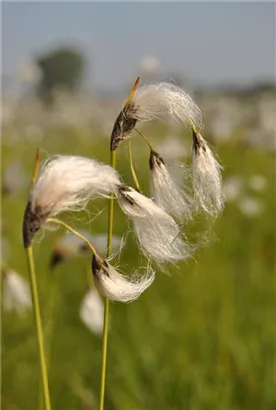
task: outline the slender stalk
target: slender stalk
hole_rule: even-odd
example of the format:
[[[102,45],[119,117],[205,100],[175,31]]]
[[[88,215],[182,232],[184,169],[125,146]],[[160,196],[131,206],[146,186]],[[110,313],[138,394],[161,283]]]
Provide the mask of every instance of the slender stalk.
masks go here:
[[[155,150],[151,144],[148,139],[143,132],[142,133],[139,129],[135,128],[135,130],[144,140],[148,146],[151,151],[155,152]]]
[[[71,227],[71,226],[64,222],[56,218],[49,218],[48,217],[47,222],[58,224],[62,226],[73,233],[76,236],[83,240],[88,246],[93,254],[97,255],[96,249],[94,247],[87,238]]]
[[[90,289],[94,288],[94,284],[92,275],[91,274],[91,261],[89,261],[89,264],[87,264],[86,272],[87,276],[87,281],[88,289]]]
[[[56,281],[52,280],[51,283],[51,288],[48,292],[49,296],[49,309],[47,315],[47,323],[44,324],[44,336],[45,354],[48,374],[50,374],[51,366],[51,355],[53,343],[53,337],[54,323],[56,319],[58,298],[57,291],[57,286]],[[40,382],[39,397],[39,403],[38,410],[44,410],[43,388],[42,384]]]
[[[51,410],[50,398],[48,382],[46,363],[44,347],[43,342],[43,337],[41,321],[39,302],[34,261],[33,252],[32,246],[28,246],[26,250],[28,265],[30,280],[32,299],[34,316],[36,328],[37,336],[37,341],[39,354],[41,373],[41,378],[43,390],[44,402],[44,406],[45,410]]]
[[[32,184],[34,184],[37,178],[39,168],[40,160],[40,150],[38,147],[36,150],[35,160],[33,170]]]
[[[52,336],[54,324],[54,320],[56,308],[57,300],[55,293],[55,284],[53,281],[52,288],[50,294],[51,299],[50,304],[50,317],[48,325],[46,329],[46,359],[48,363],[48,371],[50,366],[50,361],[52,346]],[[92,244],[89,241],[89,240],[82,235],[80,233],[64,222],[56,218],[47,218],[47,222],[58,224],[62,226],[73,233],[73,234],[81,239],[86,242],[93,254],[96,254],[96,251]],[[42,409],[43,401],[42,403],[43,398],[41,389],[40,388],[39,409]]]
[[[102,341],[102,353],[101,374],[100,397],[99,410],[104,410],[105,387],[106,373],[107,348],[108,334],[109,309],[109,301],[106,297],[105,301],[104,316],[103,334]],[[110,200],[109,206],[108,221],[108,226],[107,249],[107,259],[111,255],[112,249],[113,224],[114,222],[114,196],[112,196]],[[116,151],[111,149],[110,154],[110,164],[114,169],[116,165]]]
[[[133,159],[131,145],[131,141],[129,138],[128,142],[129,154],[130,167],[131,171],[135,186],[138,191],[141,191],[137,176],[135,171],[133,163]]]

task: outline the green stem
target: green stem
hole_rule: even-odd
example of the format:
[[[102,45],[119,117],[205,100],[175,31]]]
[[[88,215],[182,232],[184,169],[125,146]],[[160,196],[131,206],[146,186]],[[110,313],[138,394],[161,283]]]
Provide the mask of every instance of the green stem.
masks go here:
[[[41,371],[41,380],[43,389],[44,401],[44,406],[45,410],[51,410],[50,398],[48,382],[47,373],[45,354],[43,342],[43,337],[40,312],[38,292],[36,278],[35,267],[34,263],[33,250],[31,246],[26,248],[27,257],[30,280],[32,299],[34,316],[36,328],[37,336],[37,340],[39,355]]]
[[[106,375],[107,346],[108,336],[108,331],[109,309],[109,301],[106,297],[105,301],[104,320],[103,330],[102,345],[102,353],[101,374],[100,397],[99,410],[104,410],[105,385]],[[108,221],[108,226],[107,249],[107,259],[111,255],[112,249],[113,224],[114,222],[114,196],[112,196],[110,200],[109,206]],[[116,165],[116,150],[112,150],[110,153],[110,164],[114,169]]]
[[[58,312],[57,308],[58,298],[56,294],[57,292],[57,286],[56,281],[52,280],[51,283],[51,287],[49,291],[49,309],[47,315],[47,323],[45,323],[44,328],[45,354],[48,373],[50,376],[51,366],[51,356],[53,344],[54,327],[54,323]],[[40,382],[39,397],[39,405],[38,410],[44,410],[43,399],[43,387]]]
[[[135,128],[135,130],[144,140],[148,146],[151,151],[156,152],[152,145],[151,144],[148,139],[143,132],[142,133],[139,129]]]
[[[133,159],[131,145],[131,141],[129,138],[128,142],[129,154],[130,167],[131,171],[135,186],[138,191],[141,191],[139,183],[134,167],[133,163]]]
[[[94,255],[97,255],[96,249],[94,247],[87,238],[71,227],[71,226],[64,222],[56,218],[48,218],[46,222],[58,224],[62,226],[73,233],[73,234],[81,239],[87,244],[91,251]]]

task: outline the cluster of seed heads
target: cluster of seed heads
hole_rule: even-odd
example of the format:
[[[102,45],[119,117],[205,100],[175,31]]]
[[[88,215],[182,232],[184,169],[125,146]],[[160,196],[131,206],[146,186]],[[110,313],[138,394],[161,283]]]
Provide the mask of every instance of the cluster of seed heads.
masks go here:
[[[179,87],[166,83],[139,87],[139,81],[136,81],[128,99],[116,119],[111,136],[110,149],[114,152],[124,140],[132,137],[133,130],[140,121],[162,120],[175,122],[188,128],[191,133],[193,144],[193,154],[191,170],[193,193],[188,195],[184,180],[181,184],[172,176],[164,160],[157,151],[150,146],[149,160],[150,178],[150,197],[125,184],[114,168],[91,158],[76,156],[56,156],[47,160],[42,166],[31,190],[25,213],[23,228],[24,246],[29,247],[37,231],[54,217],[62,212],[83,210],[92,199],[102,197],[115,197],[122,211],[131,220],[139,248],[150,262],[161,268],[168,263],[175,263],[193,256],[195,247],[190,245],[181,230],[185,221],[192,218],[193,212],[200,211],[215,218],[222,211],[224,203],[222,192],[221,168],[207,143],[201,135],[202,123],[201,111],[192,99]],[[93,254],[92,267],[95,285],[102,294],[109,299],[124,302],[135,300],[148,288],[155,278],[155,272],[148,263],[145,275],[135,273],[131,276],[125,276],[116,269],[95,250]]]

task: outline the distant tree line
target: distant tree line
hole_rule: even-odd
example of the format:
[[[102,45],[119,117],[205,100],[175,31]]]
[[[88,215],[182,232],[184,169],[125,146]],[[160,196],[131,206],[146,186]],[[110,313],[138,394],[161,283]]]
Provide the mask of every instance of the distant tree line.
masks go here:
[[[71,93],[75,92],[80,84],[84,73],[84,57],[76,48],[66,47],[65,48],[61,48],[51,51],[40,56],[36,59],[36,63],[41,71],[41,77],[37,87],[37,95],[47,104],[53,103],[54,89],[61,88]]]

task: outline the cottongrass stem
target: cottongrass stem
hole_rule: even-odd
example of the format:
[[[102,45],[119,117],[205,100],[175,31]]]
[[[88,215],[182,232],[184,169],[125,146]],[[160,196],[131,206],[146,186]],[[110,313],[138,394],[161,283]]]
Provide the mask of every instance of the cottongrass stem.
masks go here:
[[[141,191],[140,185],[134,168],[132,152],[131,144],[131,140],[128,140],[129,159],[130,163],[130,167],[134,183],[135,187],[138,191]]]
[[[100,397],[99,410],[104,410],[105,387],[106,373],[107,350],[108,334],[109,310],[109,302],[108,298],[105,299],[104,316],[104,320],[102,342],[102,353],[101,374]],[[112,195],[110,199],[109,205],[108,220],[108,226],[107,249],[107,258],[109,258],[112,252],[112,239],[113,235],[114,213],[114,195]],[[116,164],[116,150],[110,149],[110,164],[115,170]]]
[[[26,250],[28,265],[30,280],[32,299],[34,316],[36,328],[38,349],[39,353],[40,364],[41,372],[41,379],[43,391],[44,402],[44,406],[45,410],[51,410],[50,396],[49,389],[47,372],[45,352],[44,348],[42,328],[40,311],[38,291],[37,287],[35,267],[32,246],[27,246]]]
[[[44,347],[42,327],[40,309],[35,267],[32,244],[32,240],[33,234],[28,230],[29,226],[26,222],[26,215],[28,211],[28,204],[24,214],[23,225],[23,241],[24,247],[26,251],[30,283],[34,317],[36,329],[36,333],[39,357],[40,362],[41,376],[41,381],[43,393],[44,403],[44,410],[51,410],[51,407],[48,378],[47,373],[46,359]],[[33,171],[32,183],[32,187],[34,186],[37,178],[39,165],[39,158],[40,152],[37,148],[35,159]],[[40,396],[39,399],[40,402]]]
[[[47,222],[57,224],[62,226],[66,229],[68,230],[86,243],[89,248],[93,254],[97,254],[97,253],[94,247],[88,239],[84,236],[69,225],[66,223],[56,218],[49,218],[48,217]]]

